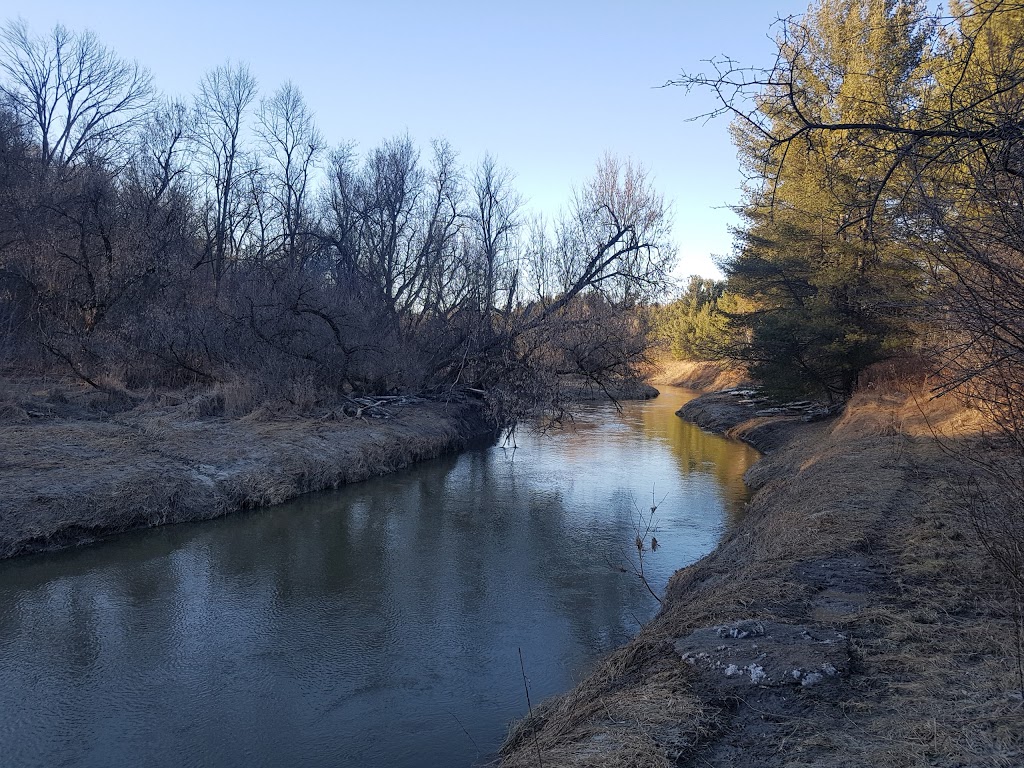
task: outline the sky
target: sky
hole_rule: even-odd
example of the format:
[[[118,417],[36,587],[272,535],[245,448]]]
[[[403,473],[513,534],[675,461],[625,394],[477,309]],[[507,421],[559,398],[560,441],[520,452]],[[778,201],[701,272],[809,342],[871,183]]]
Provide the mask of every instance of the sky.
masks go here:
[[[329,145],[352,141],[364,152],[391,137],[407,134],[424,149],[434,137],[447,139],[468,167],[489,153],[512,171],[529,208],[553,218],[592,174],[601,155],[609,153],[643,164],[674,211],[674,235],[680,258],[677,275],[718,275],[712,256],[731,253],[730,226],[738,222],[728,207],[739,202],[741,179],[726,119],[690,121],[713,107],[709,95],[658,86],[686,71],[706,69],[705,59],[724,54],[753,65],[772,63],[771,25],[776,18],[804,12],[807,0],[619,0],[559,0],[391,2],[232,2],[184,0],[155,5],[107,0],[42,0],[0,13],[0,20],[21,17],[37,35],[60,23],[73,30],[90,30],[123,58],[134,59],[151,71],[156,86],[167,95],[189,97],[205,72],[228,61],[247,63],[267,96],[288,79],[302,90]]]

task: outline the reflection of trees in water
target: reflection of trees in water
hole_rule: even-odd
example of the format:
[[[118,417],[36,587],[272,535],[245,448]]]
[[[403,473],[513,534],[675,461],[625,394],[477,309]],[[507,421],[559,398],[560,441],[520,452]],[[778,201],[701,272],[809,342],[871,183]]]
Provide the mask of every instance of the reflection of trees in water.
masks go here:
[[[472,641],[482,653],[493,654],[496,646],[514,650],[516,635],[549,634],[557,628],[525,627],[543,613],[568,621],[577,640],[585,639],[588,650],[596,637],[608,634],[618,623],[623,599],[614,582],[602,584],[609,575],[603,561],[602,540],[617,536],[606,531],[619,524],[614,517],[603,517],[600,526],[580,527],[580,510],[572,510],[565,488],[538,483],[538,471],[549,471],[535,462],[551,458],[545,450],[539,455],[519,452],[513,461],[510,454],[498,449],[464,455],[457,472],[448,475],[442,496],[433,497],[439,514],[418,516],[423,532],[415,536],[427,567],[441,563],[429,584],[432,594],[449,594],[449,609],[465,621],[475,623]],[[597,562],[601,568],[591,578],[582,575]],[[423,541],[432,541],[435,546],[423,547]],[[550,450],[555,441],[542,443]]]
[[[613,478],[585,474],[597,448],[614,458],[617,444],[627,451],[646,438],[685,474],[701,473],[713,478],[731,504],[745,498],[741,477],[757,455],[750,449],[704,433],[673,416],[678,404],[655,403],[627,405],[621,422],[611,412],[585,415],[582,432],[527,439],[513,460],[498,447],[439,459],[399,473],[246,515],[132,535],[93,549],[0,567],[0,638],[15,638],[23,654],[47,647],[47,663],[72,679],[86,678],[101,656],[130,675],[170,659],[176,665],[165,682],[184,689],[168,696],[186,697],[189,681],[223,674],[218,666],[229,653],[240,675],[300,674],[287,665],[301,663],[314,670],[335,697],[375,697],[384,702],[398,680],[417,680],[405,695],[427,707],[435,681],[462,674],[459,686],[508,691],[507,700],[517,700],[516,647],[522,645],[538,685],[568,685],[566,663],[582,663],[636,631],[630,611],[645,619],[656,607],[635,578],[612,570],[606,562],[634,539],[631,491],[642,502],[648,488],[619,488]]]
[[[179,577],[167,557],[171,549],[164,544],[163,537],[153,536],[147,546],[132,546],[145,540],[142,534],[135,534],[115,543],[49,555],[36,556],[0,564],[0,635],[8,651],[20,644],[28,648],[34,661],[55,664],[73,677],[93,671],[104,653],[110,654],[112,646],[128,646],[132,637],[143,631],[169,632],[173,617],[169,614],[155,616],[159,623],[155,626],[136,608],[157,602],[163,594],[178,588]],[[7,660],[0,658],[0,668]]]
[[[163,537],[134,535],[107,546],[93,547],[0,564],[0,712],[4,712],[5,727],[0,729],[0,754],[6,754],[10,766],[28,759],[53,764],[63,763],[101,744],[109,707],[116,707],[143,683],[152,684],[153,677],[121,677],[124,671],[137,672],[139,658],[148,658],[147,634],[172,639],[176,619],[174,611],[150,609],[154,605],[167,608],[161,596],[179,589],[178,577],[171,564]]]
[[[683,474],[699,473],[712,476],[720,488],[731,518],[740,511],[749,494],[743,482],[743,475],[758,458],[759,454],[748,445],[709,433],[673,414],[692,396],[674,388],[665,388],[665,392],[656,400],[639,408],[630,408],[628,423],[638,426],[649,440],[662,440],[667,443]],[[666,411],[671,411],[671,417],[667,417]]]
[[[558,615],[569,619],[571,636],[591,653],[608,649],[630,637],[638,627],[630,614],[645,616],[656,607],[639,583],[609,566],[609,559],[616,563],[634,539],[632,496],[633,488],[619,486],[619,479],[603,475],[596,465],[595,453],[606,449],[616,451],[624,447],[608,440],[607,428],[616,429],[614,410],[604,409],[581,417],[579,430],[541,439],[520,456],[537,456],[537,462],[546,464],[539,478],[536,472],[525,472],[524,494],[528,495],[526,525],[511,532],[516,536],[505,544],[508,552],[528,552],[530,557],[523,565],[523,582],[545,584],[556,602],[550,607]]]

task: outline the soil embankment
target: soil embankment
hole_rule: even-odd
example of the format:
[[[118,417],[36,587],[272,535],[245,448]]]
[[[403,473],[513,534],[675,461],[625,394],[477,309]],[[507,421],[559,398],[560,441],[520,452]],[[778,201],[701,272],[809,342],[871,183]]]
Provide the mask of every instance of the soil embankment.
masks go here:
[[[242,418],[199,416],[187,404],[132,409],[112,415],[68,408],[63,396],[56,405],[9,406],[0,416],[0,558],[70,546],[137,528],[213,518],[244,509],[280,503],[298,495],[361,480],[466,447],[467,442],[488,432],[481,405],[471,400],[396,402],[370,409],[375,418],[338,409],[300,416],[270,415],[263,410]]]
[[[1012,610],[1006,591],[962,511],[966,451],[982,449],[971,416],[942,400],[919,406],[920,399],[897,391],[859,394],[840,418],[808,423],[789,415],[751,417],[729,395],[698,399],[686,414],[770,450],[746,478],[754,493],[745,519],[707,558],[678,572],[668,586],[663,610],[631,643],[614,653],[571,693],[546,703],[512,732],[501,754],[503,766],[626,766],[779,766],[786,765],[873,766],[1015,766],[1024,763],[1024,707],[1018,682]],[[932,432],[937,429],[947,434],[941,445]]]
[[[695,361],[677,360],[663,354],[654,358],[649,376],[650,384],[673,386],[708,392],[718,391],[749,384],[750,378],[745,369],[739,366],[707,361]]]
[[[695,424],[705,430],[747,443],[762,453],[767,453],[785,444],[794,430],[801,425],[831,416],[835,413],[824,403],[805,401],[788,404],[766,406],[766,399],[754,395],[752,391],[742,388],[731,388],[724,391],[709,392],[686,403],[677,413],[682,418]]]

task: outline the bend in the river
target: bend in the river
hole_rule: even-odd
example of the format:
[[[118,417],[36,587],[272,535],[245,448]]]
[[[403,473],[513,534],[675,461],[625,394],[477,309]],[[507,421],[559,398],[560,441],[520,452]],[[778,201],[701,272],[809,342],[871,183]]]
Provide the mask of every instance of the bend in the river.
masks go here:
[[[654,590],[661,591],[673,571],[709,552],[747,499],[741,477],[757,456],[752,449],[700,431],[673,415],[689,394],[671,388],[652,401],[588,407],[571,429],[542,435],[519,432],[516,449],[494,445],[417,465],[402,472],[250,514],[129,534],[88,548],[0,562],[0,752],[11,765],[277,766],[467,765],[498,748],[510,720],[526,713],[520,648],[534,702],[565,690],[600,656],[629,639],[659,607],[633,571],[637,513],[656,503],[658,549],[644,556],[644,571]]]

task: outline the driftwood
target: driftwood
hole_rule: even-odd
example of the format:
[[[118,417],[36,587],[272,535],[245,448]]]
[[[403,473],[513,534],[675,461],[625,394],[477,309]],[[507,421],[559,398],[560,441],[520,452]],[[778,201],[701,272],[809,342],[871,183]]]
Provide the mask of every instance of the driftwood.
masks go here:
[[[836,414],[842,409],[842,404],[829,404],[821,401],[801,400],[779,403],[760,393],[758,389],[748,388],[735,388],[722,391],[726,394],[738,398],[741,405],[760,406],[755,412],[755,416],[797,415],[802,417],[803,421],[810,422],[826,418]]]
[[[340,409],[341,415],[363,419],[368,418],[389,419],[393,417],[393,413],[384,406],[393,407],[425,402],[427,398],[411,395],[389,396],[342,396],[344,402]],[[338,414],[333,411],[328,418],[336,418]]]

